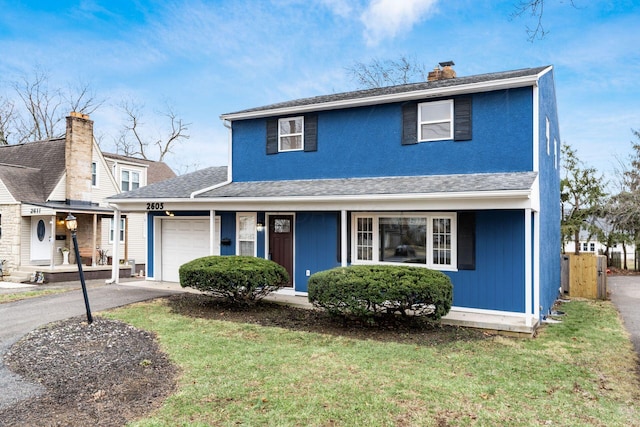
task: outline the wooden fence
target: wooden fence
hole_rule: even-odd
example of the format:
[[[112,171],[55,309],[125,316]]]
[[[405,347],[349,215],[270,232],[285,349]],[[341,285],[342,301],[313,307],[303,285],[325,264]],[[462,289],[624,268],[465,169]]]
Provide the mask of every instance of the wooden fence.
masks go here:
[[[575,297],[580,297],[594,299],[607,299],[606,266],[606,256],[590,254],[563,254],[561,257],[561,280],[563,293]]]

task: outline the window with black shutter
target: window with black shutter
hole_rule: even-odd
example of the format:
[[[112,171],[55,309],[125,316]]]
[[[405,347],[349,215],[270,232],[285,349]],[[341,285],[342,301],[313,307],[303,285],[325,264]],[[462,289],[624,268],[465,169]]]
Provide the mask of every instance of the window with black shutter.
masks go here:
[[[266,152],[268,155],[288,151],[301,151],[310,152],[317,151],[317,123],[318,119],[316,114],[308,114],[310,115],[292,117],[268,119],[266,123]]]

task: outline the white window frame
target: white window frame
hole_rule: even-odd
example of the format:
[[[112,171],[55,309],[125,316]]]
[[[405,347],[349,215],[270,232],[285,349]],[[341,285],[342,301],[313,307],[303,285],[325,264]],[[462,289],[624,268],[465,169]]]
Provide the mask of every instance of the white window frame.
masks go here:
[[[121,217],[120,220],[120,238],[119,243],[124,243],[125,241],[125,234],[126,218]],[[111,244],[113,243],[114,231],[114,218],[110,218],[109,239],[109,243]]]
[[[91,166],[92,168],[92,187],[97,187],[98,185],[98,166],[97,162],[92,162]]]
[[[402,213],[394,212],[365,212],[352,214],[351,246],[352,264],[404,265],[408,266],[428,268],[436,270],[449,271],[457,271],[457,214],[453,212],[406,212]],[[411,263],[381,262],[379,253],[380,243],[379,222],[380,218],[420,218],[426,220],[426,264]],[[433,219],[438,219],[440,218],[449,219],[451,227],[450,264],[433,264]],[[372,219],[372,230],[373,236],[372,245],[372,260],[359,259],[358,254],[358,219]],[[361,248],[365,246],[360,245]]]
[[[121,178],[120,183],[122,191],[131,191],[140,188],[140,175],[141,177],[140,171],[133,170],[129,169],[122,169],[121,172]],[[124,182],[128,183],[128,189],[124,190]],[[124,178],[125,173],[128,174],[128,180],[125,182]],[[137,181],[133,180],[134,175],[137,176]],[[137,185],[137,187],[133,188],[134,181]]]
[[[301,151],[304,149],[304,116],[298,116],[292,117],[282,118],[278,120],[278,152]],[[301,124],[300,128],[300,132],[288,133],[289,134],[281,133],[281,123],[291,121],[293,120],[300,120]],[[300,147],[292,149],[282,149],[282,142],[283,138],[288,137],[295,137],[300,136]]]
[[[417,132],[419,142],[423,142],[447,140],[453,140],[454,134],[454,102],[451,98],[450,100],[435,101],[419,103],[418,108]],[[427,124],[436,124],[439,123],[450,123],[450,132],[447,137],[435,138],[423,138],[422,133],[422,125]],[[441,120],[443,119],[434,120],[427,117],[423,118],[422,115],[422,106],[427,105],[433,106],[441,104],[448,104],[450,114],[448,120]]]
[[[242,255],[240,250],[241,246],[241,242],[253,242],[253,254],[249,256],[257,256],[257,213],[253,212],[239,212],[236,216],[236,255]],[[251,227],[251,233],[243,234],[241,228],[244,223],[243,219],[253,220],[248,223],[253,224]]]

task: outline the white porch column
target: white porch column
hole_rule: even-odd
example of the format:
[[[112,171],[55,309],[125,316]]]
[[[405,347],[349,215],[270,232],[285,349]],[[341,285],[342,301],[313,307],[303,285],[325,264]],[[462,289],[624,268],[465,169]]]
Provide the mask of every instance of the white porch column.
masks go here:
[[[348,248],[347,239],[348,235],[347,224],[347,211],[342,209],[341,214],[341,266],[346,268],[348,260],[347,253]]]
[[[216,233],[215,224],[215,217],[216,213],[215,210],[210,210],[210,236],[209,234],[210,244],[209,255],[215,255],[215,237]]]
[[[534,229],[533,238],[533,318],[539,320],[541,319],[540,312],[540,213],[533,211],[533,225]]]
[[[50,227],[51,233],[49,237],[50,247],[50,268],[53,269],[55,268],[55,255],[57,250],[56,245],[56,237],[57,217],[54,215],[52,215],[50,221]]]
[[[92,249],[92,266],[96,266],[97,264],[96,256],[97,244],[97,233],[98,235],[97,226],[97,214],[93,213],[93,228]]]
[[[119,283],[119,245],[120,225],[121,213],[119,209],[114,209],[114,215],[113,219],[114,223],[114,230],[112,252],[112,283]]]
[[[532,311],[531,307],[533,302],[532,295],[533,291],[532,286],[532,234],[531,217],[532,209],[525,209],[524,214],[525,228],[524,226],[525,238],[525,312],[525,322],[526,326],[532,326]]]

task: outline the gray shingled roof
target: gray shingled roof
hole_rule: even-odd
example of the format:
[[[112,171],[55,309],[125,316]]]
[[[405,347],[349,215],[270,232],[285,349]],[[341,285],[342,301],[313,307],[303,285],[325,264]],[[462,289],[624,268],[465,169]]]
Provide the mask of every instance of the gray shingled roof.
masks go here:
[[[227,166],[220,167],[211,167],[180,176],[145,186],[134,190],[109,197],[108,199],[141,199],[164,198],[188,198],[192,192],[200,190],[227,181]]]
[[[510,173],[497,173],[388,177],[303,180],[241,182],[233,182],[215,189],[197,195],[196,199],[211,198],[268,198],[311,197],[374,196],[398,194],[416,194],[507,191],[531,189],[537,172],[512,172]],[[225,182],[226,176],[226,167],[206,169],[111,197],[111,199],[122,199],[189,198],[192,192]]]
[[[11,193],[18,201],[35,202],[42,202],[53,190],[63,176],[65,169],[65,138],[14,145],[0,146],[0,177]]]
[[[537,75],[550,66],[542,66],[544,67],[529,68],[510,71],[491,73],[440,80],[429,82],[422,82],[347,92],[299,99],[278,103],[237,111],[232,113],[222,114],[223,118],[228,115],[240,114],[273,110],[284,108],[298,107],[310,105],[318,105],[326,103],[352,100],[398,94],[442,88],[504,80]]]

